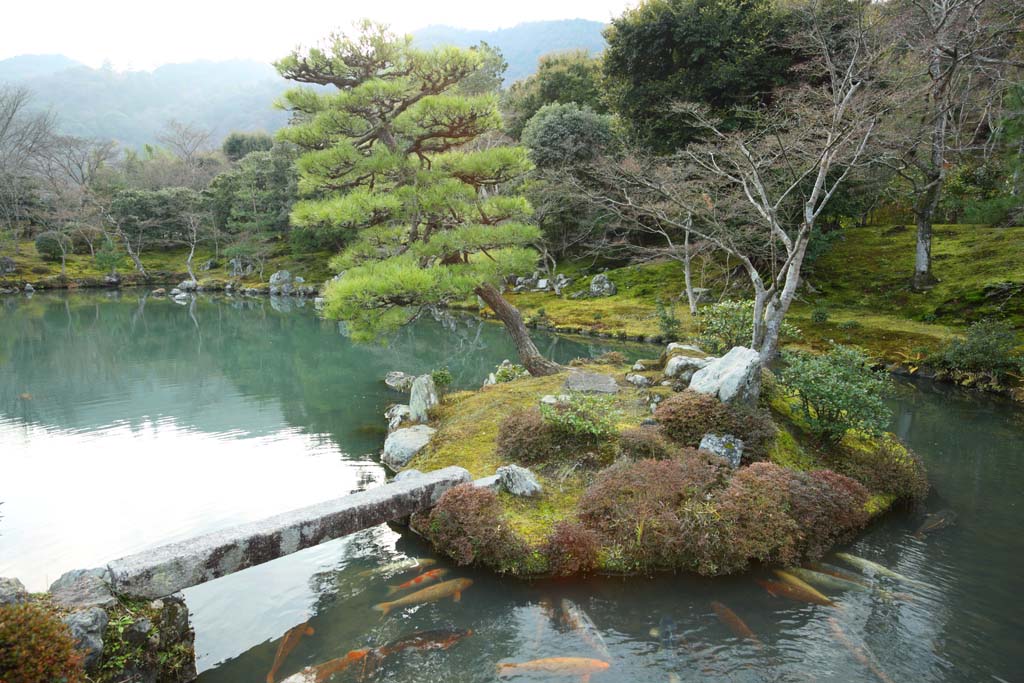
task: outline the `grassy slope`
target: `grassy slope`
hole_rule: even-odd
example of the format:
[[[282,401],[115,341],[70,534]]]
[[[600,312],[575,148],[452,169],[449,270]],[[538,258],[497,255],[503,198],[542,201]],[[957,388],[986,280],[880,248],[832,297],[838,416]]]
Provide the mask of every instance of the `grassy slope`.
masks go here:
[[[842,238],[816,264],[806,278],[820,294],[803,293],[791,310],[791,320],[804,331],[804,345],[824,349],[833,341],[860,345],[878,357],[896,362],[915,357],[922,349],[934,349],[965,328],[969,322],[991,315],[1009,316],[1018,327],[1024,328],[1024,291],[1007,301],[986,295],[986,287],[1007,281],[1024,286],[1024,227],[994,228],[960,225],[937,226],[933,249],[936,275],[942,281],[931,291],[920,294],[911,292],[908,283],[913,266],[913,230],[894,231],[889,225],[847,229]],[[663,262],[610,270],[607,274],[620,290],[616,297],[575,300],[546,293],[531,293],[511,296],[527,319],[537,319],[540,311],[555,330],[594,333],[633,338],[660,335],[655,299],[674,300],[683,292],[683,271],[679,263]],[[683,301],[676,301],[674,308],[683,325],[683,336],[695,334],[696,325]],[[811,322],[811,311],[820,305],[829,312],[827,323]],[[567,293],[583,290],[590,278],[584,275]],[[571,274],[581,274],[578,264],[565,269]],[[855,320],[856,328],[842,325]]]
[[[193,259],[193,266],[199,281],[231,281],[254,287],[264,284],[273,272],[284,269],[303,277],[311,284],[320,284],[333,274],[326,265],[332,254],[327,252],[294,254],[284,245],[280,245],[267,263],[262,282],[256,274],[240,279],[229,278],[226,261],[223,255],[219,260],[222,266],[203,272],[198,267],[213,256],[213,250],[204,248],[198,249]],[[60,263],[45,260],[39,256],[32,241],[19,244],[19,254],[3,253],[14,259],[18,267],[14,273],[0,278],[0,287],[5,283],[16,284],[29,282],[38,287],[62,287],[60,280]],[[187,277],[186,264],[187,248],[170,248],[145,251],[141,259],[149,274],[151,284],[176,284]],[[98,268],[91,256],[87,254],[71,254],[67,259],[66,270],[68,279],[81,285],[102,284],[106,272]],[[126,256],[117,269],[127,283],[141,283],[130,260]]]

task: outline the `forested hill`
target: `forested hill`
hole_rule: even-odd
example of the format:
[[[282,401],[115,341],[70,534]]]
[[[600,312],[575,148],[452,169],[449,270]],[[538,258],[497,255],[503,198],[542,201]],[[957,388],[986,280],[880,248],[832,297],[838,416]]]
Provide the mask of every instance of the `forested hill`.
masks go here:
[[[243,60],[217,62],[203,61],[164,65],[152,71],[118,72],[108,68],[93,69],[62,55],[23,55],[0,61],[0,83],[25,84],[32,89],[36,106],[50,108],[58,114],[61,132],[82,137],[116,140],[124,146],[137,147],[154,142],[163,126],[172,119],[210,129],[217,141],[233,130],[275,130],[287,122],[287,114],[271,106],[288,85],[269,64]],[[496,31],[480,31],[434,26],[415,32],[417,44],[424,47],[448,44],[471,46],[483,40],[501,49],[509,65],[506,84],[534,72],[538,57],[549,52],[577,48],[598,52],[603,49],[602,23],[580,20],[566,20],[528,23]]]
[[[508,65],[505,77],[505,85],[535,72],[538,58],[546,53],[577,49],[584,49],[595,54],[604,50],[606,44],[602,34],[605,24],[581,19],[521,23],[511,28],[490,31],[462,29],[448,26],[432,26],[413,32],[417,44],[426,47],[448,44],[464,47],[475,45],[482,41],[500,49]]]

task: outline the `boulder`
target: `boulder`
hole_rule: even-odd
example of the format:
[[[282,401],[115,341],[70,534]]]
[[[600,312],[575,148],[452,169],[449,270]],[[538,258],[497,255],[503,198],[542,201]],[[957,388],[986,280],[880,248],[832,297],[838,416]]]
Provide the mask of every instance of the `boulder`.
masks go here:
[[[289,271],[285,270],[275,271],[270,277],[269,282],[270,286],[281,286],[292,281],[292,277]]]
[[[508,465],[497,468],[496,473],[500,481],[500,485],[509,493],[516,496],[529,497],[540,495],[544,490],[536,477],[529,469],[516,465]]]
[[[15,272],[17,268],[16,262],[11,258],[3,255],[0,259],[0,276],[9,274]]]
[[[314,307],[318,310],[324,308],[325,304],[325,299],[318,296],[314,298]]]
[[[642,375],[634,373],[628,373],[625,378],[627,382],[639,388],[644,388],[651,386],[652,382],[650,379]]]
[[[198,286],[197,281],[193,280],[186,280],[179,283],[178,288],[183,292],[193,292],[197,290]]]
[[[173,297],[177,296],[183,292],[180,289],[175,287],[170,290],[169,294]]]
[[[726,460],[733,469],[738,468],[741,461],[744,445],[743,441],[731,435],[718,435],[709,433],[704,435],[699,445],[699,449],[708,451]]]
[[[605,374],[589,372],[576,371],[570,373],[564,383],[563,388],[567,391],[574,391],[588,393],[592,393],[613,394],[619,392],[619,387],[614,377]]]
[[[58,606],[70,609],[76,609],[90,607],[99,607],[105,609],[114,605],[116,600],[109,587],[110,577],[105,569],[97,568],[84,570],[73,570],[65,573],[50,586],[49,591],[53,603]]]
[[[398,429],[388,435],[385,441],[382,457],[383,463],[394,471],[398,471],[407,465],[411,459],[423,449],[429,442],[436,430],[426,425],[417,425],[410,427]]]
[[[24,287],[24,292],[27,293],[33,293],[35,290],[34,286],[30,283],[26,283]]]
[[[413,383],[416,378],[412,375],[399,371],[391,371],[386,374],[384,381],[388,387],[396,391],[404,393],[410,391]]]
[[[77,643],[76,647],[83,656],[83,662],[87,670],[92,669],[99,663],[103,650],[103,636],[109,620],[107,613],[99,607],[90,607],[72,613],[62,618],[67,625],[72,637]]]
[[[19,604],[24,602],[28,599],[29,595],[21,581],[15,578],[0,577],[0,605],[13,604]]]
[[[723,403],[752,403],[756,401],[760,390],[761,367],[758,352],[741,346],[732,349],[722,357],[713,360],[693,375],[689,388],[696,391],[717,396]]]
[[[219,267],[220,265],[218,261],[214,259],[209,259],[199,266],[199,271],[210,271],[211,269]]]
[[[104,277],[104,282],[106,285],[116,287],[120,285],[121,281],[120,275],[116,274],[109,274]]]
[[[681,355],[677,355],[670,358],[666,363],[664,370],[664,376],[677,379],[683,382],[689,382],[697,371],[707,366],[713,360],[710,358],[699,358],[691,356]]]
[[[697,354],[703,357],[707,355],[698,347],[694,345],[672,342],[667,345],[665,352],[666,356],[670,356],[681,353],[689,355]]]
[[[396,404],[389,407],[385,413],[385,417],[388,421],[388,429],[389,433],[399,427],[403,421],[407,420],[410,414],[410,410],[408,405],[400,404]]]
[[[429,420],[428,411],[439,403],[437,390],[431,375],[425,374],[416,378],[411,385],[409,404],[410,412],[409,419],[415,423],[425,423]]]
[[[164,297],[167,293],[165,288],[158,288],[151,291],[151,295],[155,297]]]
[[[241,277],[251,275],[255,270],[254,266],[249,260],[242,257],[236,257],[229,260],[228,263],[229,275],[232,277]]]
[[[549,279],[543,278],[538,280],[536,285],[536,289],[543,290],[547,290],[550,284]]]
[[[595,297],[612,296],[617,294],[617,287],[610,280],[606,274],[602,273],[593,277],[590,284],[589,291],[590,295]]]

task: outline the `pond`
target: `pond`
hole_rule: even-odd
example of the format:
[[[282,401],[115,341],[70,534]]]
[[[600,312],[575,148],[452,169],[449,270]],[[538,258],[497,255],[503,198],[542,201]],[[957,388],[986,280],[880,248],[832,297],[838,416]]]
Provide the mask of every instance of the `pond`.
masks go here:
[[[314,633],[302,639],[281,666],[279,680],[303,667],[430,629],[473,630],[446,650],[407,649],[387,658],[371,673],[354,666],[331,680],[494,681],[498,664],[552,657],[604,657],[612,665],[592,681],[756,680],[917,681],[1015,680],[1019,674],[1018,635],[1024,631],[1018,575],[1024,548],[1020,492],[1024,479],[1024,412],[1007,403],[929,384],[902,383],[894,400],[894,428],[926,461],[934,488],[925,508],[956,512],[953,526],[918,538],[921,512],[898,511],[871,527],[845,551],[889,566],[917,583],[865,577],[872,591],[828,591],[837,608],[773,598],[755,582],[760,573],[715,580],[670,575],[653,579],[521,582],[448,566],[450,575],[474,580],[458,603],[449,599],[396,610],[385,618],[372,606],[387,599],[387,588],[416,575],[372,571],[400,558],[433,556],[415,536],[383,525],[186,591],[195,629],[202,683],[265,681],[283,633],[307,620]],[[376,455],[384,438],[382,411],[399,398],[380,382],[389,369],[420,372],[447,365],[459,387],[476,387],[491,368],[514,353],[500,326],[460,316],[426,317],[381,345],[353,345],[341,327],[289,302],[202,297],[186,306],[128,291],[0,299],[0,576],[19,576],[31,590],[41,590],[68,568],[95,566],[125,554],[377,485],[386,479]],[[562,362],[616,348],[634,357],[651,351],[537,334],[541,350]],[[562,619],[562,606],[588,614],[607,649],[607,657]],[[742,638],[722,617],[724,605],[743,620],[757,639]],[[509,680],[580,680],[510,669]]]

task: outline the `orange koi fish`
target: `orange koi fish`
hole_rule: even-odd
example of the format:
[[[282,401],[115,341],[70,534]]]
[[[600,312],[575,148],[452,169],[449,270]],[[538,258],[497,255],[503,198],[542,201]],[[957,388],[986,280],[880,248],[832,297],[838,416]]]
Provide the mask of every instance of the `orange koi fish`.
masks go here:
[[[809,584],[791,572],[775,569],[774,573],[786,583],[797,589],[815,597],[818,604],[832,604],[832,601],[826,596]]]
[[[314,629],[306,622],[289,629],[285,634],[278,646],[272,666],[266,677],[267,683],[273,683],[278,670],[286,658],[295,648],[299,643],[304,635],[314,635]]]
[[[764,646],[754,633],[740,617],[732,610],[720,602],[712,601],[711,605],[717,616],[737,637],[748,640],[760,647]]]
[[[829,617],[828,621],[833,634],[834,638],[848,650],[856,660],[867,668],[883,683],[894,683],[874,662],[872,657],[867,649],[856,646],[843,630],[836,619]]]
[[[823,602],[816,596],[790,584],[775,581],[756,579],[756,582],[764,588],[767,592],[775,597],[784,597],[795,601],[806,602],[828,606],[833,606],[836,604],[827,599]]]
[[[408,649],[423,650],[446,650],[456,643],[474,634],[471,629],[459,630],[438,629],[416,632],[411,635],[391,642],[377,649],[377,654],[383,657]]]
[[[382,612],[385,616],[394,608],[435,601],[451,596],[457,603],[461,598],[461,593],[473,584],[473,580],[462,578],[445,581],[436,585],[420,590],[394,601],[385,602],[375,605],[374,609]]]
[[[589,683],[591,674],[606,670],[610,667],[609,663],[601,660],[575,657],[555,657],[529,661],[521,663],[501,663],[497,665],[497,672],[499,677],[513,675],[519,671],[539,672],[553,675],[572,676],[580,676],[580,683]]]
[[[424,586],[434,582],[444,576],[448,570],[443,568],[439,568],[425,572],[397,586],[389,586],[387,594],[391,595],[415,586]]]
[[[307,666],[299,672],[285,679],[280,683],[322,683],[335,674],[346,669],[354,663],[361,661],[365,662],[367,655],[373,651],[367,647],[350,651],[344,656],[313,666]]]

